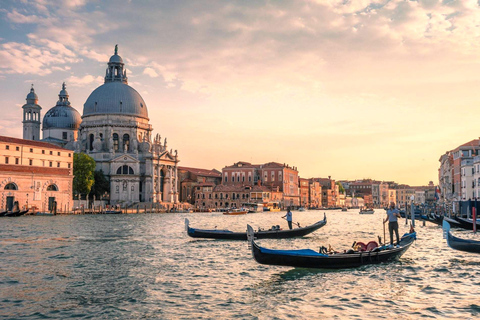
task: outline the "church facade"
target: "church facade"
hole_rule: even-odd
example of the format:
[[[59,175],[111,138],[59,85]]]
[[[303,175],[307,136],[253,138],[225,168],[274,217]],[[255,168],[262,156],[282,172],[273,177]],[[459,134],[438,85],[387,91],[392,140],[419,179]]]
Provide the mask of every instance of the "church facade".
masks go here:
[[[96,161],[96,170],[102,170],[110,182],[110,204],[131,204],[139,202],[151,202],[174,203],[178,202],[177,182],[178,158],[177,151],[168,150],[166,138],[162,141],[160,135],[153,135],[153,128],[149,122],[147,104],[136,90],[129,86],[125,66],[116,46],[114,54],[109,60],[103,84],[94,90],[86,100],[81,118],[70,105],[64,83],[56,106],[48,111],[43,120],[43,141],[53,143],[75,151],[86,153]],[[32,88],[24,108],[24,138],[32,140],[39,136],[40,108],[38,98]]]

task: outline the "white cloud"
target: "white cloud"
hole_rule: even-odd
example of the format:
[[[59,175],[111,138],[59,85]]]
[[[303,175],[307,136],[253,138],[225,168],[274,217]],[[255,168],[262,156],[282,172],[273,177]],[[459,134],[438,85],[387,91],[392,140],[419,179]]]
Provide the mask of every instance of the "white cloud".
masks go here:
[[[153,78],[155,78],[159,76],[155,70],[149,67],[148,67],[144,69],[143,74],[145,74]]]
[[[83,87],[92,83],[102,84],[104,82],[104,78],[100,76],[86,75],[82,77],[71,76],[65,81],[69,86],[76,87]]]

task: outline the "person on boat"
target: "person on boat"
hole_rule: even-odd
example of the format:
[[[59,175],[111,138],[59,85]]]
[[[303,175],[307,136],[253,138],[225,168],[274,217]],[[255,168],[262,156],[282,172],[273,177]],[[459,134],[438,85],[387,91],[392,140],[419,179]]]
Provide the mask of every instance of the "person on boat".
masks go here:
[[[393,245],[393,232],[395,232],[396,236],[397,244],[399,244],[399,237],[398,224],[398,220],[401,216],[398,209],[396,208],[395,207],[395,203],[391,202],[390,208],[387,211],[387,216],[383,223],[385,224],[388,220],[389,224],[390,244]]]
[[[292,220],[293,222],[292,215],[292,211],[291,213],[290,209],[289,207],[285,216],[282,218],[286,218],[286,219],[288,223],[289,229],[292,230]]]

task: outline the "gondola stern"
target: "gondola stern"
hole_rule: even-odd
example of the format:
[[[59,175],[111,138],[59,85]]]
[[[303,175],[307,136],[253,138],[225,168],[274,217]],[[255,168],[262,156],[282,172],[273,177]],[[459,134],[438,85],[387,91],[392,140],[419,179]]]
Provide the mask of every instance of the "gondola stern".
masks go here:
[[[185,218],[185,232],[186,230],[188,234],[189,226],[189,219],[187,218]]]

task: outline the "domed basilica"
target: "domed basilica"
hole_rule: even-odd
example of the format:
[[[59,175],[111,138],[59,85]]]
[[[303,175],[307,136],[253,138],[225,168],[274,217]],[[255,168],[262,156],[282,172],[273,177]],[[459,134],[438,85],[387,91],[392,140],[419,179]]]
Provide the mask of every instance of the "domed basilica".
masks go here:
[[[149,122],[147,106],[144,100],[136,90],[129,86],[123,60],[118,54],[118,49],[116,45],[114,54],[109,60],[103,85],[95,89],[85,102],[82,116],[70,106],[69,97],[64,83],[56,106],[49,110],[43,118],[43,141],[53,143],[71,150],[88,154],[96,161],[96,170],[102,170],[110,182],[110,203],[161,202],[174,203],[178,202],[177,183],[177,165],[179,161],[177,152],[167,151],[167,139],[162,143],[160,135],[152,136],[153,129]],[[24,111],[24,139],[39,140],[40,120],[40,112],[41,108],[38,104],[38,98],[33,88],[27,97],[27,103],[22,107]]]

